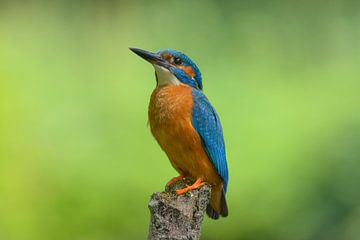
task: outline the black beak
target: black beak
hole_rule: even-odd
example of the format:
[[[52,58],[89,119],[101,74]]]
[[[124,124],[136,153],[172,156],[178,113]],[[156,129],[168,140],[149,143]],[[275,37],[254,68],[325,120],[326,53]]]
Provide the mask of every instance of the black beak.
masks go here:
[[[168,69],[171,67],[171,64],[164,59],[158,54],[146,51],[141,49],[135,48],[128,48],[136,54],[152,64],[153,64],[164,67]]]

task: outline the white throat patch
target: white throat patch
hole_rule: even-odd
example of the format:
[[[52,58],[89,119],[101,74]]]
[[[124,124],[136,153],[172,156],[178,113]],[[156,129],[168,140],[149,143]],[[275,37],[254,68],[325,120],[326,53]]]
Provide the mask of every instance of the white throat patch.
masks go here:
[[[158,81],[158,86],[170,84],[171,85],[179,85],[180,83],[180,82],[176,77],[176,76],[172,74],[169,70],[161,66],[155,65],[154,63],[153,67],[154,66],[156,73]]]

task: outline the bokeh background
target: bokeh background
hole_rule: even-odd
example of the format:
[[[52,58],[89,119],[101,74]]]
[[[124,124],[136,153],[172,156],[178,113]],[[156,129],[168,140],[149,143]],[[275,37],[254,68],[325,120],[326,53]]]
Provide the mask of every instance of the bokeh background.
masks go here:
[[[203,73],[204,91],[217,110],[222,121],[227,148],[230,181],[227,195],[230,213],[228,218],[217,221],[205,219],[202,230],[202,239],[287,240],[357,240],[360,236],[360,1],[299,1],[56,1],[0,1],[0,240],[81,240],[146,239],[149,217],[147,205],[150,196],[153,192],[162,190],[167,180],[176,175],[164,154],[153,139],[147,126],[147,107],[150,95],[155,86],[154,69],[127,49],[137,47],[152,51],[165,48],[172,48],[183,51],[197,63]]]

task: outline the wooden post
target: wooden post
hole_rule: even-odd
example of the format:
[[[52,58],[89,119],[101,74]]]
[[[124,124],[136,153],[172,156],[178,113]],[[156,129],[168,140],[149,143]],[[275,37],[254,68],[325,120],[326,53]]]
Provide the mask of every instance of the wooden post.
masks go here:
[[[208,204],[211,193],[211,187],[207,184],[200,188],[201,189],[192,190],[183,195],[179,196],[175,194],[175,190],[185,187],[185,184],[191,185],[193,183],[186,179],[185,179],[166,187],[165,192],[157,192],[152,195],[149,203],[149,207],[151,215],[148,238],[150,240],[188,240],[186,239],[196,240],[200,239],[200,230],[206,208]]]

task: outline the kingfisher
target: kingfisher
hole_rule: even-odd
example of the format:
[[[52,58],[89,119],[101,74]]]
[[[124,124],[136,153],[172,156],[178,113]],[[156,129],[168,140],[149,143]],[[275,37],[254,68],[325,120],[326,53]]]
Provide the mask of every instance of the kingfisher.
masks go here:
[[[170,49],[160,50],[155,53],[136,48],[129,48],[136,54],[152,64],[155,70],[156,86],[151,95],[148,111],[149,124],[152,134],[169,159],[173,168],[180,174],[167,182],[167,186],[184,178],[191,179],[194,183],[176,191],[176,195],[181,195],[191,190],[200,188],[205,182],[211,185],[212,189],[210,200],[206,210],[208,216],[213,219],[228,216],[228,209],[225,196],[228,183],[228,171],[222,127],[217,113],[203,92],[202,78],[200,70],[192,60],[182,52]]]

